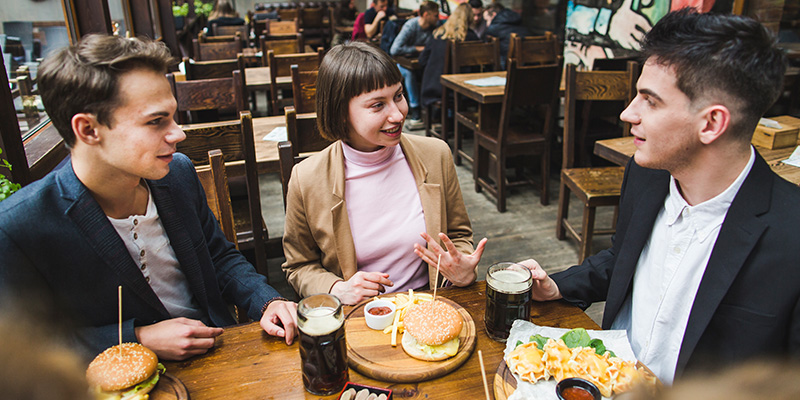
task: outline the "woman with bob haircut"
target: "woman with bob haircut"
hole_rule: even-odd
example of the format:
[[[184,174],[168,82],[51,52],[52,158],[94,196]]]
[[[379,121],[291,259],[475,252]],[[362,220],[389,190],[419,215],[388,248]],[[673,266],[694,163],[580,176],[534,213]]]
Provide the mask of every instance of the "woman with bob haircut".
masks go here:
[[[285,262],[282,266],[289,282],[302,298],[317,293],[331,293],[349,305],[386,291],[400,291],[432,287],[436,279],[436,262],[441,258],[439,283],[447,282],[457,286],[469,285],[476,280],[476,268],[484,249],[486,239],[482,239],[473,253],[472,230],[462,197],[449,147],[439,139],[403,135],[401,130],[409,108],[401,84],[402,77],[394,61],[380,49],[364,42],[353,42],[333,47],[321,62],[317,82],[317,126],[322,136],[335,142],[325,149],[295,166],[289,182],[284,239]]]

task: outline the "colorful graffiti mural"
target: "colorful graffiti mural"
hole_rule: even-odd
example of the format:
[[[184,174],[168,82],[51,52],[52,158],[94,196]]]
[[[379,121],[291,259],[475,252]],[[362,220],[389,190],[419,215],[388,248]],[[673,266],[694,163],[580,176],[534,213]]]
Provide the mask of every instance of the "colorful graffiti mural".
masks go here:
[[[704,12],[711,10],[716,0],[570,0],[567,7],[567,13],[565,35],[564,62],[577,65],[581,69],[590,69],[596,58],[616,58],[633,56],[639,47],[639,41],[661,17],[670,11],[692,6]]]

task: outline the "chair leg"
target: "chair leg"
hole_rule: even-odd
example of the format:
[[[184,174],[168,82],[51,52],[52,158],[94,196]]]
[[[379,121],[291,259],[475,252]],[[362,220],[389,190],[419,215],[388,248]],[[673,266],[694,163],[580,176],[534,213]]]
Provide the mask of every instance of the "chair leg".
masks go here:
[[[506,188],[507,184],[506,179],[506,160],[504,155],[498,155],[497,158],[496,168],[496,172],[495,176],[496,180],[495,184],[497,192],[497,208],[498,212],[502,213],[506,211]]]
[[[424,130],[425,132],[425,136],[428,137],[433,136],[432,131],[432,123],[431,116],[433,105],[429,105],[422,108],[421,112],[422,112]]]
[[[566,236],[565,233],[564,221],[568,218],[569,200],[569,190],[564,182],[564,178],[562,174],[559,191],[559,198],[557,215],[556,234],[557,239],[564,240]]]
[[[541,176],[542,184],[541,182],[540,203],[541,205],[545,206],[549,205],[549,184],[550,162],[550,158],[549,151],[547,147],[541,157]]]
[[[582,232],[580,240],[579,257],[579,263],[582,263],[584,259],[590,255],[591,249],[591,243],[593,238],[596,207],[584,206],[582,229]]]
[[[473,156],[475,161],[473,167],[473,176],[476,194],[482,191],[481,179],[486,179],[488,175],[488,152],[483,149],[479,142],[476,142],[474,148],[474,154]]]
[[[457,117],[459,110],[458,104],[459,102],[458,96],[456,93],[454,104],[454,122],[453,120],[454,128],[453,156],[455,165],[461,165],[460,148],[461,150],[461,140],[462,140]]]

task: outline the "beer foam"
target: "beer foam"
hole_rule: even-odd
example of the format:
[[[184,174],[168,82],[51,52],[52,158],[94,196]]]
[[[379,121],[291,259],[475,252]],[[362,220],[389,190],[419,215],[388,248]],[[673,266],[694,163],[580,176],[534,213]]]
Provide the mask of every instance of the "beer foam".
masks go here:
[[[334,332],[342,325],[343,321],[335,316],[335,309],[330,307],[318,307],[308,311],[304,314],[309,318],[298,328],[304,333],[310,336],[322,336]]]
[[[526,291],[533,284],[529,274],[525,274],[524,272],[507,269],[505,270],[495,271],[488,277],[487,282],[493,288],[498,291],[506,293],[517,293]]]

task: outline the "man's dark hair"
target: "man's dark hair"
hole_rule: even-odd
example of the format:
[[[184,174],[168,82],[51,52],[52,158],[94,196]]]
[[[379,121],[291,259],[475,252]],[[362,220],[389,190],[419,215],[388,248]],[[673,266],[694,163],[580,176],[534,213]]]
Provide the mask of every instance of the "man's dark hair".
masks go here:
[[[642,44],[643,59],[663,65],[673,67],[677,78],[677,86],[693,102],[699,99],[711,99],[721,102],[729,108],[732,115],[729,129],[736,138],[749,141],[759,119],[777,99],[781,92],[786,65],[786,58],[783,52],[775,46],[777,40],[762,24],[750,18],[727,14],[699,13],[689,7],[666,15],[646,34]]]
[[[483,8],[483,4],[482,0],[469,0],[468,3],[473,9],[478,8],[478,9]]]
[[[38,76],[38,85],[43,104],[53,124],[69,148],[74,145],[76,138],[71,126],[72,117],[79,113],[93,113],[101,124],[111,127],[113,111],[120,106],[118,96],[120,75],[137,68],[143,68],[165,73],[169,65],[175,61],[164,43],[143,39],[94,34],[84,37],[77,45],[67,47],[45,59],[40,66]]]
[[[419,14],[420,18],[425,12],[438,12],[439,8],[438,4],[432,1],[427,1],[427,0],[422,2],[419,6]]]

